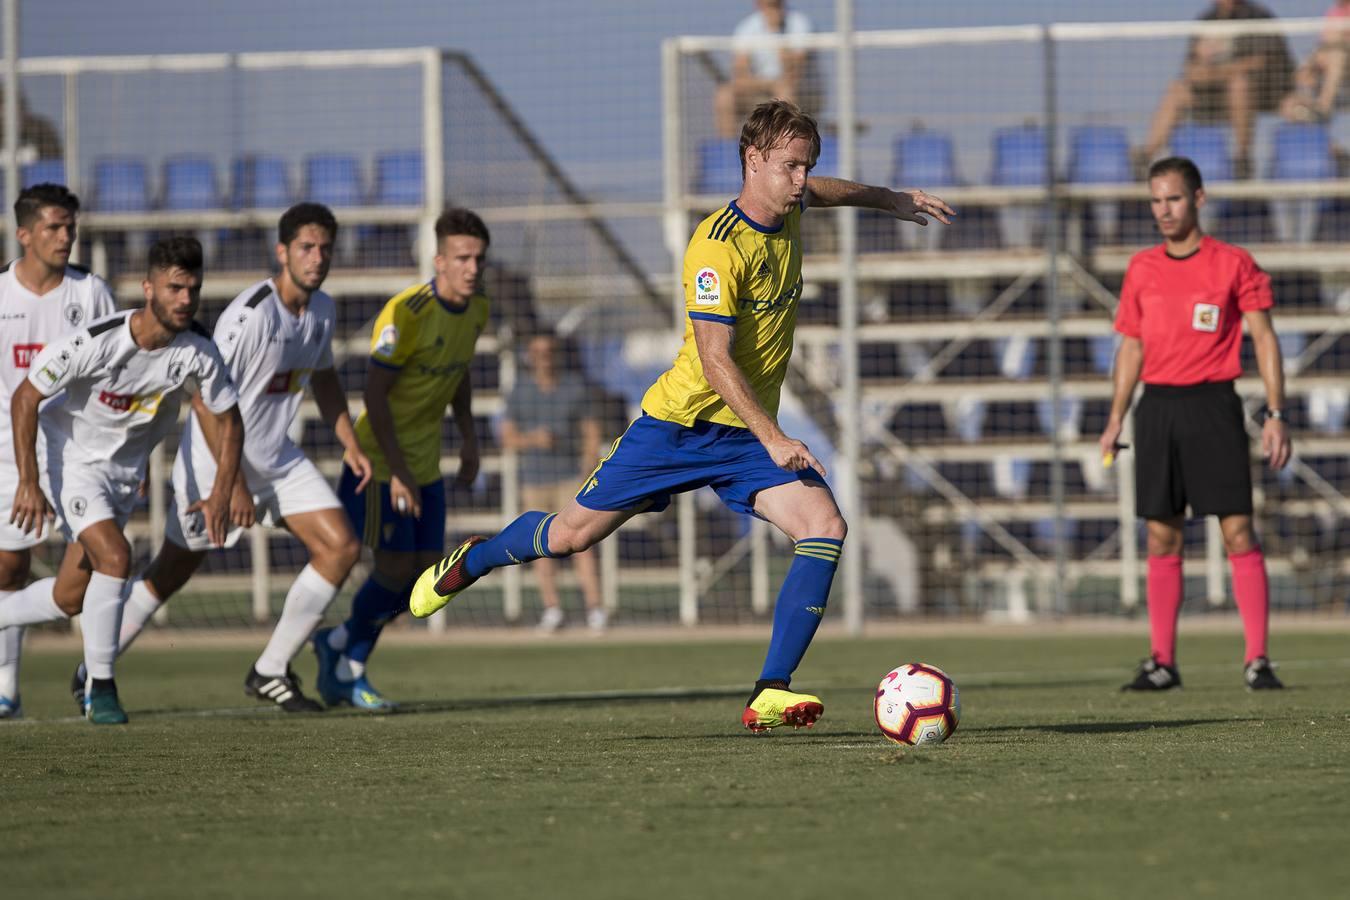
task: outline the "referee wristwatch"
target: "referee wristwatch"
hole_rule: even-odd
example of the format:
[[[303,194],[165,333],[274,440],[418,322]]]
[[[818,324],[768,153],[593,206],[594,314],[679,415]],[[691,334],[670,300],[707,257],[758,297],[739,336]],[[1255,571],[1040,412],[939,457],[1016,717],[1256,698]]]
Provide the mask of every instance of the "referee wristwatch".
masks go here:
[[[1267,407],[1262,410],[1263,414],[1263,421],[1275,420],[1278,421],[1284,421],[1284,416],[1282,410]]]

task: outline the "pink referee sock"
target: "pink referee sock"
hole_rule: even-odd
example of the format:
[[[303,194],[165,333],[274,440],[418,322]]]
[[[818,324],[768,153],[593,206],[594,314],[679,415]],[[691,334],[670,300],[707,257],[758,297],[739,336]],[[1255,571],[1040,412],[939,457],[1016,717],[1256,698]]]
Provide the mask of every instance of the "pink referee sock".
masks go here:
[[[1267,572],[1262,550],[1258,547],[1245,553],[1229,556],[1234,595],[1243,625],[1246,648],[1244,663],[1249,663],[1255,658],[1267,655],[1269,596]]]
[[[1183,600],[1183,581],[1182,556],[1148,556],[1147,601],[1149,614],[1152,655],[1161,664],[1175,667],[1177,621]]]

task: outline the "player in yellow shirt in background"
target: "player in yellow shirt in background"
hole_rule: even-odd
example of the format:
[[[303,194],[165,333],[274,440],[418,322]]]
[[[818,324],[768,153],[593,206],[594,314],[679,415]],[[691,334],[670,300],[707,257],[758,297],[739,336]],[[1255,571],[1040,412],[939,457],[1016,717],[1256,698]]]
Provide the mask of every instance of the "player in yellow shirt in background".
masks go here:
[[[480,292],[479,282],[491,237],[480,216],[464,208],[443,212],[436,222],[435,279],[412,287],[389,300],[374,324],[364,410],[355,425],[358,442],[373,464],[375,483],[358,495],[352,474],[345,471],[338,491],[356,532],[374,552],[374,570],[354,597],[350,616],[341,626],[316,632],[313,641],[318,663],[318,691],[328,706],[344,703],[378,712],[394,707],[365,678],[366,663],[384,625],[408,608],[409,592],[418,573],[444,553],[446,495],[440,467],[442,424],[447,405],[451,407],[461,440],[458,482],[467,485],[477,477],[480,453],[471,408],[470,368],[476,342],[489,318],[489,299]]]
[[[663,510],[674,494],[710,485],[733,511],[759,515],[795,541],[795,557],[778,596],[767,659],[741,717],[745,727],[757,732],[783,725],[810,726],[824,713],[819,698],[792,691],[789,685],[823,615],[847,526],[824,479],[825,471],[804,443],[785,434],[778,425],[777,412],[802,294],[800,216],[809,207],[854,206],[882,210],[900,219],[927,224],[926,215],[947,223],[952,211],[944,202],[921,191],[898,192],[833,178],[807,177],[821,150],[816,121],[789,102],[777,100],[758,105],[743,127],[740,144],[744,183],[737,199],[699,224],[686,252],[683,269],[687,314],[684,343],[673,365],[645,394],[642,412],[583,483],[573,501],[559,513],[527,512],[490,540],[471,538],[419,578],[409,604],[415,616],[430,615],[490,570],[545,557],[563,557],[590,548],[635,514]]]

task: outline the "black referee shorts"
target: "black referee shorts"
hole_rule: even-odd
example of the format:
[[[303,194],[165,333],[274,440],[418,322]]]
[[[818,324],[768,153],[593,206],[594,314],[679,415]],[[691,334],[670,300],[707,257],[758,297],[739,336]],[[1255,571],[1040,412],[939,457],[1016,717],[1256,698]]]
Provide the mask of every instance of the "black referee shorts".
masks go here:
[[[1252,488],[1248,437],[1244,428],[1244,410],[1231,381],[1184,386],[1146,385],[1135,414],[1136,480],[1136,514],[1144,518],[1165,519],[1183,515],[1188,504],[1196,516],[1250,515],[1252,511]]]

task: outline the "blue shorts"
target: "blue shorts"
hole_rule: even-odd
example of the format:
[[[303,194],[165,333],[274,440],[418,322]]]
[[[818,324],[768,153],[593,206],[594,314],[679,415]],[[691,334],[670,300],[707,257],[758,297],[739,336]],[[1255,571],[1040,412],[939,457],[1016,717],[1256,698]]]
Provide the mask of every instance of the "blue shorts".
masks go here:
[[[392,506],[389,483],[372,480],[360,494],[356,493],[358,478],[345,466],[337,492],[354,530],[366,546],[392,552],[432,551],[444,553],[446,517],[446,496],[444,482],[440,480],[420,487],[422,511],[419,519],[397,514]]]
[[[688,427],[644,414],[632,422],[578,492],[576,500],[588,509],[610,511],[635,509],[649,502],[643,512],[658,512],[667,508],[673,495],[711,486],[725,505],[735,512],[754,515],[753,504],[758,491],[796,481],[825,483],[813,468],[794,472],[777,467],[762,444],[748,429],[704,421]]]

